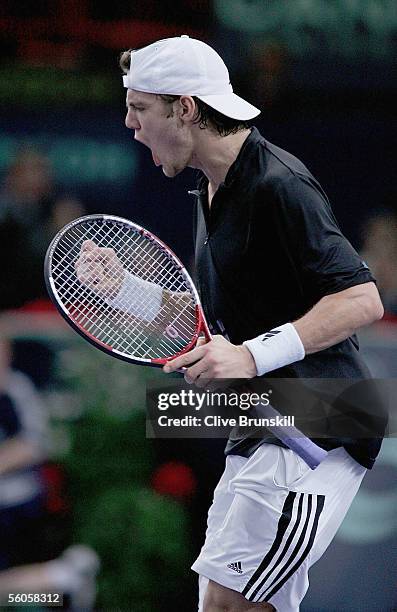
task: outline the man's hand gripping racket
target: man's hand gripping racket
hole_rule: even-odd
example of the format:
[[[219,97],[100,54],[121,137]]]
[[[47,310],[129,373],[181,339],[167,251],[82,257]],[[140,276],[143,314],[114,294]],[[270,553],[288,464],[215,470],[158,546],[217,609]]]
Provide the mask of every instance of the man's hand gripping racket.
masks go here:
[[[172,251],[158,238],[143,228],[125,219],[108,215],[90,215],[72,221],[57,234],[48,248],[45,260],[45,279],[49,294],[60,313],[75,331],[99,349],[119,359],[142,365],[161,366],[193,349],[201,335],[208,342],[211,336],[195,286],[184,266]],[[301,457],[313,470],[328,454],[294,427],[271,427],[270,431]],[[281,414],[270,406],[260,406],[264,417],[271,418]]]

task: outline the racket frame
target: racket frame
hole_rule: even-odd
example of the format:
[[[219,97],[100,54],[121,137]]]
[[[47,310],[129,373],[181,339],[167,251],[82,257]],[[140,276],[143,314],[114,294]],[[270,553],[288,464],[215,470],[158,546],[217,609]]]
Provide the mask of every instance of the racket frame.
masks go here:
[[[58,311],[68,324],[81,336],[95,347],[112,356],[127,362],[154,367],[162,367],[165,363],[190,351],[195,345],[200,335],[204,334],[206,341],[211,340],[211,334],[204,316],[197,290],[191,278],[184,265],[175,253],[161,240],[155,235],[146,229],[135,223],[121,217],[107,214],[91,214],[75,219],[62,228],[53,239],[48,247],[44,262],[44,274],[47,291]],[[101,222],[108,221],[128,228],[155,244],[158,249],[176,266],[190,289],[194,301],[196,320],[196,328],[191,340],[184,348],[169,357],[147,359],[149,358],[132,357],[118,350],[103,342],[91,334],[72,317],[59,296],[51,270],[54,253],[61,239],[74,228],[90,220]]]

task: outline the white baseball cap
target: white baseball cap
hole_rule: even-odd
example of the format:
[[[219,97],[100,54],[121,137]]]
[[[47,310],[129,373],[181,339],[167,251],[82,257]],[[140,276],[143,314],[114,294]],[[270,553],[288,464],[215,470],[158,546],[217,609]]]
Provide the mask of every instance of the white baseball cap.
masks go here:
[[[130,70],[123,77],[124,87],[138,91],[157,94],[182,95],[188,95],[195,96],[219,112],[231,118],[239,120],[248,120],[257,116],[261,111],[247,101],[233,93],[228,70],[222,59],[215,50],[205,43],[196,39],[190,38],[188,35],[160,40],[139,50],[131,52]]]

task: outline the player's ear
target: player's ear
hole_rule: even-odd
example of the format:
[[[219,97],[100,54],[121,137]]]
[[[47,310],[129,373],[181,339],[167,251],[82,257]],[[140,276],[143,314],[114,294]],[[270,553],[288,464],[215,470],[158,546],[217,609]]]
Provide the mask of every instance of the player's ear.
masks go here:
[[[196,104],[192,96],[183,95],[179,99],[179,104],[180,118],[187,122],[193,121],[195,117],[196,113]]]

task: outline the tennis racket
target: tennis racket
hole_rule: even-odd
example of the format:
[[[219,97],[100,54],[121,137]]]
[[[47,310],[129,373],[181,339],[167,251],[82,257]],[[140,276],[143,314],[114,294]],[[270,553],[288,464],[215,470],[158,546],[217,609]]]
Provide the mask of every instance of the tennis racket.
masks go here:
[[[198,294],[193,282],[181,261],[162,241],[145,229],[123,218],[102,214],[84,216],[71,222],[58,232],[49,246],[45,259],[45,281],[49,295],[60,313],[76,332],[96,347],[110,355],[132,363],[160,367],[168,361],[194,348],[199,337],[203,334],[207,342],[211,340],[211,334],[203,313]],[[314,469],[328,454],[294,427],[276,427],[268,429],[299,455]],[[269,417],[280,415],[271,405],[265,408]]]

